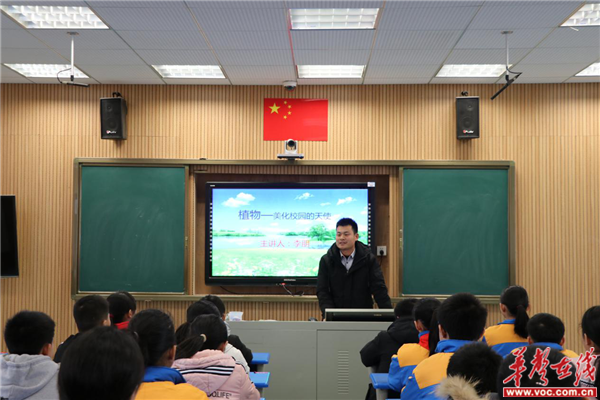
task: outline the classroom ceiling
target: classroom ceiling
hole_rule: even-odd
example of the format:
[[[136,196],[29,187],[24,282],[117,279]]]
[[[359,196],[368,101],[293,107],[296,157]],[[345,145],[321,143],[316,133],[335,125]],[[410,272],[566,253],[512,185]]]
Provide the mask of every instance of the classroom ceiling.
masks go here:
[[[343,1],[211,1],[189,0],[153,1],[115,1],[95,0],[79,1],[1,0],[1,5],[34,5],[83,6],[91,8],[110,29],[98,30],[79,30],[75,40],[75,65],[91,78],[77,81],[93,84],[159,84],[281,85],[286,80],[298,81],[298,85],[365,84],[503,83],[505,78],[435,78],[443,64],[506,64],[504,29],[515,31],[509,38],[511,69],[523,73],[515,83],[599,82],[600,77],[573,77],[590,64],[600,61],[600,26],[571,28],[559,26],[585,2],[579,1],[385,1],[365,0]],[[70,64],[71,40],[65,30],[25,29],[2,12],[1,21],[1,62],[7,63]],[[297,8],[380,8],[380,13],[374,30],[290,30],[288,10]],[[157,64],[194,65],[220,65],[227,79],[164,79],[151,66]],[[367,65],[362,79],[298,79],[296,65]],[[2,65],[1,81],[5,83],[58,83],[55,78],[26,78]]]

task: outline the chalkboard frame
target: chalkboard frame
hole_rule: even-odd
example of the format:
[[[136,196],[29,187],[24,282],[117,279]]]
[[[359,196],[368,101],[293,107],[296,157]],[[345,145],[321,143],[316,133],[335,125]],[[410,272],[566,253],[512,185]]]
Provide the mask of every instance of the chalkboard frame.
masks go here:
[[[511,161],[490,163],[486,161],[476,162],[461,162],[451,161],[446,163],[442,162],[413,162],[407,165],[403,165],[399,167],[399,181],[400,199],[399,203],[400,229],[399,257],[398,264],[400,269],[399,278],[399,294],[401,298],[419,298],[428,297],[442,299],[449,297],[451,294],[447,293],[427,294],[405,294],[402,292],[403,288],[404,266],[404,193],[404,171],[408,169],[439,169],[443,170],[470,169],[486,169],[507,170],[508,176],[507,188],[508,198],[508,272],[508,284],[513,286],[516,282],[516,244],[515,240],[516,222],[516,218],[515,207],[516,203],[515,182],[515,164]],[[487,304],[499,302],[501,296],[497,295],[477,295],[478,298]]]
[[[79,289],[80,265],[81,227],[81,204],[80,200],[82,192],[82,168],[91,166],[108,167],[127,167],[184,168],[184,267],[183,282],[184,292],[130,292],[140,299],[147,298],[160,299],[164,297],[181,296],[190,296],[190,249],[189,244],[190,240],[189,189],[190,174],[189,167],[189,162],[181,162],[182,160],[131,159],[85,159],[75,158],[74,163],[73,197],[72,248],[71,289],[71,297],[75,299],[91,294],[109,295],[110,291],[84,291]]]

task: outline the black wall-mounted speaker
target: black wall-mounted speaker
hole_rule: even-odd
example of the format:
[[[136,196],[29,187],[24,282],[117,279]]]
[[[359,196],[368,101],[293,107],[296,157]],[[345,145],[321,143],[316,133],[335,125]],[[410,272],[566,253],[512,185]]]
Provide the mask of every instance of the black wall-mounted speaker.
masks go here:
[[[475,96],[468,96],[464,97],[456,97],[456,113],[457,135],[457,139],[472,139],[480,137],[479,116],[479,97]]]
[[[101,124],[101,139],[118,139],[120,140],[127,139],[127,127],[126,122],[127,108],[125,99],[118,97],[112,97],[108,98],[100,98]]]

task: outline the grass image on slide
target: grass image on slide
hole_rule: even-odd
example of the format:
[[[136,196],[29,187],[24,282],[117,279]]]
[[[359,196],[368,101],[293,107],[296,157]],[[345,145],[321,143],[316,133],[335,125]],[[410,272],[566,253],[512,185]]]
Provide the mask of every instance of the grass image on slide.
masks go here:
[[[214,249],[212,253],[212,272],[214,276],[259,276],[263,277],[276,276],[301,276],[316,277],[318,273],[319,262],[322,256],[326,253],[327,249],[275,249],[271,248],[261,249],[230,249]]]

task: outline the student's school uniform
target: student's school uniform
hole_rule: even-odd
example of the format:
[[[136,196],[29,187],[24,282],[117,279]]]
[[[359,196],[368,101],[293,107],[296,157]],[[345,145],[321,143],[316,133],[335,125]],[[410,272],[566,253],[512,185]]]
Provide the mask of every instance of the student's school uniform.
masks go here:
[[[123,322],[114,324],[115,327],[119,330],[126,330],[128,327],[130,321],[128,320]]]
[[[55,363],[60,363],[65,352],[71,344],[72,345],[79,336],[81,336],[81,333],[77,333],[76,335],[70,335],[64,342],[59,345],[55,353],[54,359],[53,359]]]
[[[560,351],[562,354],[569,358],[577,358],[579,355],[573,351],[568,349],[565,349],[560,345],[556,343],[548,342],[537,342],[530,345],[532,346],[545,347],[549,347],[556,350]],[[513,353],[518,349],[516,349],[511,352]]]
[[[405,385],[408,378],[419,363],[429,357],[429,331],[423,331],[418,334],[419,343],[408,343],[401,346],[398,351],[397,354],[392,357],[389,370],[388,382],[391,388],[397,392],[401,392]]]
[[[437,387],[440,383],[447,375],[447,368],[450,358],[458,349],[473,341],[448,339],[440,341],[436,348],[436,353],[419,363],[414,369],[412,374],[408,377],[404,390],[402,391],[401,398],[410,400],[423,399],[438,399],[435,393]]]
[[[177,370],[166,367],[147,367],[145,373],[144,377],[136,395],[135,400],[209,400],[205,393],[193,386],[187,383],[181,374]]]
[[[522,347],[528,344],[527,338],[523,338],[514,331],[514,325],[515,319],[507,319],[497,325],[487,328],[484,333],[483,342],[487,343],[490,347],[503,357],[511,353],[514,349]]]

